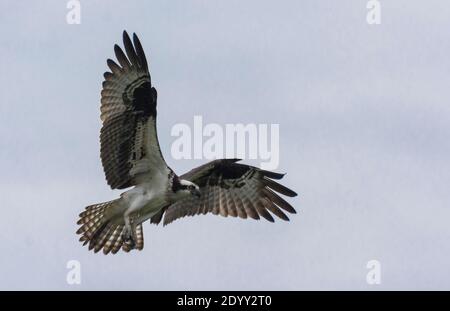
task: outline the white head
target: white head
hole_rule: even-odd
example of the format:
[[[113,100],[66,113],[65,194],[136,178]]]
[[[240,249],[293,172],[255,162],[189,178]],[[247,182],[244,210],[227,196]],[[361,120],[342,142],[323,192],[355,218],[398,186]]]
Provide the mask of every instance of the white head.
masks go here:
[[[200,197],[201,193],[198,185],[190,181],[177,178],[174,178],[172,185],[172,190],[176,199],[179,199],[184,198],[190,196]]]

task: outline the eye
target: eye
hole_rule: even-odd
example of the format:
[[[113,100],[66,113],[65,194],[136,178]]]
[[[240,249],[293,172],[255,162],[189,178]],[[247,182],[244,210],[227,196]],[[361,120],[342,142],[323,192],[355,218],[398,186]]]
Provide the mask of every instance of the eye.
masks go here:
[[[189,185],[188,188],[188,190],[194,190],[195,187],[193,185]]]

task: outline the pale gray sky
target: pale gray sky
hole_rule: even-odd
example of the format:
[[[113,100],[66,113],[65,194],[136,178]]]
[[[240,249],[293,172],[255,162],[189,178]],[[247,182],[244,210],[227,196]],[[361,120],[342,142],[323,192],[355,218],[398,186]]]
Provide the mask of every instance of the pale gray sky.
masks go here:
[[[382,1],[382,25],[370,26],[366,24],[366,0],[320,1],[184,1],[82,1],[82,25],[66,24],[66,1],[2,1],[0,5],[0,120],[1,222],[0,289],[57,289],[240,290],[387,289],[450,289],[450,191],[450,84],[450,4],[444,0],[404,0]],[[144,251],[110,256],[88,252],[75,235],[77,215],[87,205],[112,199],[120,193],[107,188],[99,158],[99,100],[103,72],[124,29],[139,34],[150,63],[153,83],[158,90],[158,129],[163,152],[169,165],[180,174],[203,161],[175,161],[170,157],[171,127],[180,122],[192,124],[194,115],[202,115],[205,123],[280,123],[280,172],[288,172],[283,183],[300,194],[290,201],[298,210],[289,223],[244,220],[211,216],[183,219],[166,227],[144,224],[145,246]],[[69,286],[66,282],[66,263],[73,258],[81,262],[82,285]],[[381,261],[382,285],[366,284],[366,263],[373,258]]]

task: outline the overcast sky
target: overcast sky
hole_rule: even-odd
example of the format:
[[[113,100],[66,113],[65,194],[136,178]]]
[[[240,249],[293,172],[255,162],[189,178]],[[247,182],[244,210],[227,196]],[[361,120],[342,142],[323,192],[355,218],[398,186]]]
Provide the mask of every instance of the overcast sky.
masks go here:
[[[366,24],[366,0],[316,1],[204,1],[82,1],[80,26],[66,24],[66,1],[2,1],[0,5],[0,204],[1,212],[0,289],[35,289],[82,290],[91,289],[208,290],[329,290],[450,289],[450,86],[450,7],[448,1],[383,0],[381,25]],[[87,251],[75,236],[77,216],[87,205],[116,198],[121,192],[108,189],[99,158],[99,98],[107,58],[113,57],[113,44],[121,42],[123,29],[138,33],[149,60],[153,83],[158,91],[158,129],[163,154],[171,167],[180,174],[206,161],[174,160],[170,154],[172,126],[180,122],[192,124],[194,115],[202,115],[204,123],[280,123],[280,172],[288,172],[282,182],[300,194],[289,202],[298,210],[289,223],[245,220],[208,215],[179,220],[166,227],[144,224],[145,242],[144,251],[106,256]],[[366,284],[366,263],[373,258],[381,263],[381,285]],[[66,284],[67,262],[71,259],[81,262],[81,285]]]

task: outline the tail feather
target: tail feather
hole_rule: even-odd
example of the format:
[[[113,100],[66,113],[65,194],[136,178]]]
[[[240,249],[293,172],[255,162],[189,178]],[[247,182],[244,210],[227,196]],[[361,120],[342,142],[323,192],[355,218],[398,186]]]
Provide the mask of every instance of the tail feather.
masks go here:
[[[76,233],[81,235],[79,241],[84,243],[83,245],[89,244],[88,248],[96,253],[103,249],[104,254],[112,253],[113,254],[117,253],[121,248],[125,251],[128,252],[133,249],[143,250],[143,244],[144,246],[142,228],[142,224],[136,225],[134,235],[136,237],[136,241],[135,245],[129,243],[125,243],[122,238],[122,234],[124,230],[124,224],[117,220],[118,218],[115,212],[119,206],[118,204],[120,199],[97,204],[86,207],[86,210],[79,214],[80,218],[77,223],[80,226]]]
[[[116,227],[109,237],[105,243],[104,249],[103,250],[105,254],[108,254],[112,249],[113,251],[116,242],[121,236],[123,230],[123,226],[120,225]]]
[[[123,225],[121,228],[121,232],[115,240],[113,245],[111,251],[112,254],[116,254],[121,248],[123,243],[122,238],[122,234],[121,234],[123,230]]]
[[[86,207],[85,209],[86,210],[79,214],[79,216],[83,218],[82,219],[86,216],[98,213],[98,212],[102,212],[106,206],[113,204],[113,203],[118,200],[112,200],[114,201],[110,201],[92,205]]]
[[[143,235],[142,224],[138,224],[140,225],[136,226],[136,244],[135,248],[139,250],[142,250],[144,245],[144,240]]]
[[[100,210],[96,211],[92,211],[94,212],[87,211],[85,211],[90,213],[86,213],[84,212],[79,215],[80,218],[78,222],[76,223],[81,224],[91,221],[89,220],[92,220],[98,218],[97,216],[102,214],[103,210]]]
[[[86,219],[86,222],[84,223],[80,223],[80,220],[78,224],[82,225],[81,226],[77,231],[77,234],[85,233],[83,234],[86,235],[92,236],[97,228],[98,228],[103,219],[102,216],[104,215],[98,215],[94,218],[90,219]]]
[[[114,226],[110,223],[106,223],[105,229],[101,231],[99,231],[99,234],[93,238],[90,242],[89,249],[93,248],[95,253],[102,249],[105,243],[108,238],[110,233]]]

